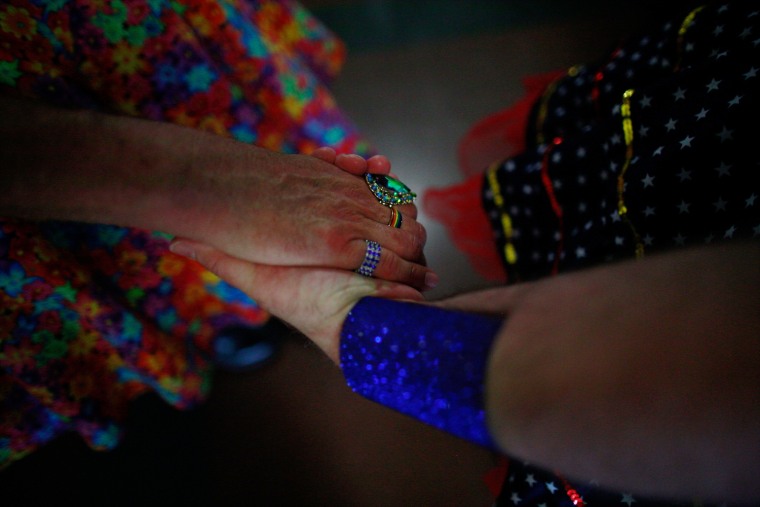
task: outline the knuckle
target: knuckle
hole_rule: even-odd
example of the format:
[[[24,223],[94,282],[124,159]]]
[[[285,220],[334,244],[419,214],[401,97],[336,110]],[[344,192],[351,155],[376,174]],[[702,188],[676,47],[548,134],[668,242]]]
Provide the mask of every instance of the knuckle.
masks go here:
[[[380,223],[390,226],[391,224],[391,220],[394,215],[390,208],[385,206],[380,206],[381,210],[378,210],[377,215],[378,219],[376,220]]]
[[[345,239],[337,245],[337,252],[336,267],[339,267],[351,269],[360,265],[364,257],[366,249],[366,243],[362,240],[357,239],[352,240]]]
[[[409,285],[417,289],[423,289],[425,286],[425,278],[427,271],[424,267],[416,263],[409,263],[408,278],[405,282]]]
[[[418,275],[417,276],[418,269],[417,265],[413,263],[410,263],[408,274],[408,279],[406,280],[414,285],[416,285]]]
[[[422,224],[418,223],[417,222],[418,228],[418,236],[419,252],[417,253],[421,254],[422,253],[422,249],[426,243],[427,241],[427,233],[426,229]]]
[[[416,260],[422,257],[427,239],[427,234],[424,228],[420,225],[409,232],[408,239],[405,243],[407,246],[406,251],[407,255],[404,257],[410,260]]]
[[[207,255],[198,257],[198,262],[203,265],[206,269],[217,276],[221,278],[225,278],[225,273],[226,265],[223,259],[220,255],[212,254]]]
[[[373,197],[363,179],[357,176],[351,175],[351,180],[347,182],[344,190],[346,195],[349,199],[361,202],[369,202],[369,198]]]
[[[400,258],[391,252],[383,252],[385,255],[385,266],[386,270],[389,274],[389,278],[394,279],[398,279],[401,269],[400,262],[401,262]]]

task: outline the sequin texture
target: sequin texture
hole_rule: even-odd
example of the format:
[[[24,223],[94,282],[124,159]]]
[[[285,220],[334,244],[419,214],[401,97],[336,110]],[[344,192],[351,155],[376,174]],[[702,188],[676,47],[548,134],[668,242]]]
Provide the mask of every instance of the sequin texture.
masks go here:
[[[488,447],[495,448],[486,425],[483,394],[486,363],[491,345],[502,323],[501,318],[452,311],[426,305],[373,298],[363,298],[349,313],[342,330],[340,350],[341,366],[348,385],[360,395],[457,436]]]

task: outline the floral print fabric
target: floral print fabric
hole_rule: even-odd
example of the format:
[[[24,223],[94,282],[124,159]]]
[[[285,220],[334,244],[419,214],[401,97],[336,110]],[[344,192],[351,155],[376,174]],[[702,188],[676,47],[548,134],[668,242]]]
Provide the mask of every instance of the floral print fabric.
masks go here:
[[[1,219],[0,232],[0,469],[66,431],[77,431],[95,449],[110,449],[118,443],[129,400],[151,389],[176,407],[189,407],[203,400],[208,391],[212,340],[220,330],[233,325],[261,326],[269,317],[255,303],[196,264],[167,252],[168,237],[158,232],[102,225]],[[306,153],[325,144],[344,152],[368,153],[370,148],[336,106],[327,86],[343,64],[345,47],[298,3],[286,1],[206,0],[53,0],[11,0],[0,4],[0,93],[37,99],[60,106],[86,108],[168,122],[213,132],[277,151]]]

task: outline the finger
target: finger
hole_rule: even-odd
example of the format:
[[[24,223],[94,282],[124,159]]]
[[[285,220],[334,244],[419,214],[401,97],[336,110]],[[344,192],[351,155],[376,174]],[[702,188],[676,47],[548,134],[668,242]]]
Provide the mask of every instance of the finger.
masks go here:
[[[418,262],[422,256],[427,239],[427,233],[425,227],[412,216],[401,211],[403,207],[399,206],[393,207],[396,211],[396,221],[392,221],[394,217],[392,208],[383,206],[373,217],[378,223],[371,228],[370,237],[364,238],[376,241],[393,250],[403,258]],[[394,227],[394,222],[400,221],[400,227]]]
[[[360,176],[367,172],[368,162],[360,156],[355,154],[339,154],[335,159],[335,165],[341,169],[352,174]]]
[[[348,296],[344,302],[331,297],[324,307],[320,307],[319,303],[324,298],[315,299],[315,295],[322,287],[318,280],[314,283],[313,276],[333,276],[340,286],[353,281],[341,271],[331,270],[273,266],[250,263],[228,255],[208,245],[186,240],[178,240],[169,244],[172,251],[192,258],[224,280],[242,290],[273,315],[282,319],[306,335],[332,359],[337,362],[340,326],[349,310],[362,294],[361,290],[369,290],[370,284],[365,284],[366,289],[360,288],[358,294],[348,290],[342,292]]]
[[[383,207],[384,209],[378,213],[379,218],[377,222],[383,223],[387,226],[409,232],[415,235],[418,235],[423,239],[419,242],[424,246],[426,238],[426,232],[421,224],[417,221],[414,213],[410,213],[404,210],[416,211],[415,207],[406,205],[408,206]]]
[[[411,287],[401,284],[362,277],[343,270],[301,267],[289,267],[255,264],[232,257],[208,245],[179,238],[170,243],[171,251],[195,260],[221,278],[241,289],[274,315],[288,322],[311,339],[330,357],[337,362],[337,353],[340,328],[348,312],[358,300],[367,296],[384,297],[418,301],[423,300],[423,296]]]
[[[363,276],[371,277],[407,285],[421,291],[431,290],[437,286],[439,281],[438,275],[429,268],[421,264],[405,260],[389,249],[380,247],[379,256],[375,256],[375,263],[369,262],[368,247],[366,241],[364,247],[365,256],[362,265],[371,269],[362,273]]]
[[[385,258],[382,257],[376,269],[376,277],[382,279],[396,282],[411,286],[423,292],[431,290],[437,287],[439,282],[439,276],[431,269],[423,264],[408,261],[401,258],[392,251],[386,251]]]
[[[336,152],[333,148],[329,147],[321,147],[314,150],[310,155],[331,164],[334,164],[336,159]]]
[[[390,206],[381,205],[379,201],[380,206],[371,208],[370,216],[379,223],[384,223],[388,224],[391,223],[392,211]],[[416,220],[417,216],[417,207],[413,204],[407,204],[403,205],[395,205],[392,207],[402,214],[403,220],[409,219]]]
[[[253,263],[237,258],[206,244],[178,237],[169,244],[172,252],[185,256],[197,262],[220,278],[241,290],[254,299],[259,305],[278,317],[301,328],[303,316],[299,312],[298,302],[310,300],[312,296],[309,290],[312,284],[305,283],[305,290],[302,286],[309,272],[333,271],[315,268],[276,266]]]
[[[401,212],[405,220],[408,217],[416,220],[418,216],[418,210],[415,204],[406,204],[404,205],[399,205],[394,207],[398,210],[397,211]]]
[[[384,282],[380,279],[356,279],[351,273],[342,270],[297,266],[276,266],[252,263],[229,255],[209,245],[184,238],[174,238],[170,244],[170,250],[197,262],[222,279],[240,289],[283,320],[290,321],[288,314],[302,302],[311,308],[308,300],[316,295],[322,301],[324,295],[337,291],[350,299],[342,304],[349,305],[364,296],[372,296],[413,300],[424,299],[417,291],[406,285]],[[335,298],[327,297],[327,301],[336,302]]]
[[[258,285],[258,271],[255,264],[235,258],[207,244],[183,238],[174,238],[170,244],[170,249],[173,253],[184,256],[197,262],[222,279],[257,299],[254,295],[255,289]]]
[[[391,165],[389,160],[385,156],[381,155],[375,155],[367,160],[367,172],[375,174],[381,174],[386,175],[390,173]]]
[[[360,156],[355,154],[337,154],[333,148],[329,147],[319,147],[311,155],[324,161],[335,165],[343,170],[356,175],[361,175],[368,171],[377,174],[388,174],[390,171],[390,161],[384,155],[376,155],[366,160]]]

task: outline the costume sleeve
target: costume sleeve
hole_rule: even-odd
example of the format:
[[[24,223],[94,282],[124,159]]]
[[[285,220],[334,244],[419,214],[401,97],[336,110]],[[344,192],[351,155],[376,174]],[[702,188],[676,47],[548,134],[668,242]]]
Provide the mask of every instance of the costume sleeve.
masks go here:
[[[487,428],[484,401],[484,378],[491,345],[502,324],[502,318],[448,310],[423,304],[394,301],[376,298],[363,298],[349,313],[341,333],[340,356],[342,370],[349,386],[360,395],[457,436],[487,447],[496,448]]]

